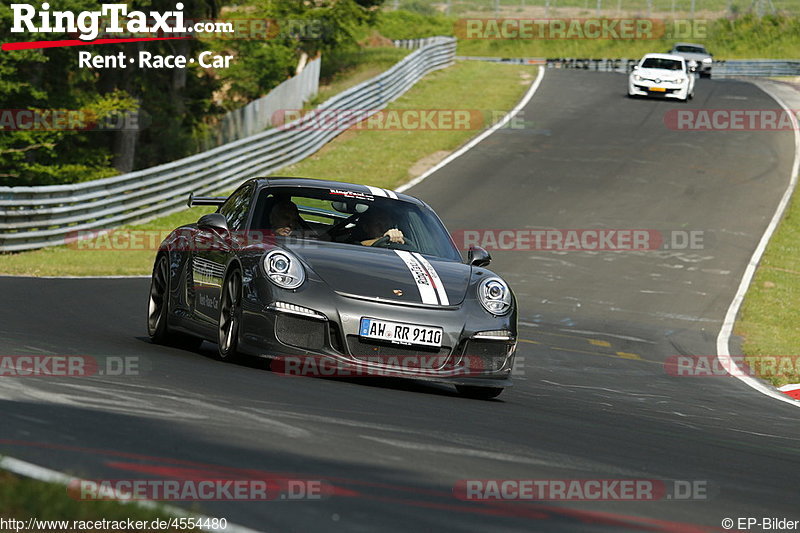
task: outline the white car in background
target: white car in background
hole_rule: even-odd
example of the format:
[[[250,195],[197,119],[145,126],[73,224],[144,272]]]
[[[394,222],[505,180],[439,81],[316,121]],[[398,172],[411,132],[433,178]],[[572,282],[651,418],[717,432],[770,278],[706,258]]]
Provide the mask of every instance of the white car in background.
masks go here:
[[[687,61],[690,71],[695,71],[702,77],[711,77],[711,73],[713,62],[713,56],[706,49],[703,45],[688,43],[676,43],[672,49],[666,53],[682,56]]]
[[[628,90],[628,96],[658,96],[686,101],[694,96],[695,74],[690,71],[684,58],[676,55],[651,53],[644,56],[629,75]]]

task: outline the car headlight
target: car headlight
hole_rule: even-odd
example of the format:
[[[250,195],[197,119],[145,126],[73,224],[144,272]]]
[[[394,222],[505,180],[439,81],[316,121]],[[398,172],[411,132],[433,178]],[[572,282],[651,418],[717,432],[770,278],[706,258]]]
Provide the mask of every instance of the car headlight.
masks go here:
[[[634,75],[633,78],[636,81],[642,81],[642,77],[638,75]]]
[[[492,314],[497,315],[502,315],[506,314],[510,311],[512,303],[512,298],[510,289],[504,281],[496,277],[491,277],[483,280],[478,287],[478,296],[481,303],[486,310]]]
[[[306,277],[304,268],[298,259],[287,252],[280,250],[273,250],[266,254],[263,259],[263,266],[268,278],[276,285],[285,289],[295,289],[304,283]]]
[[[713,61],[711,57],[702,59],[702,63],[707,64],[713,63],[711,62]]]

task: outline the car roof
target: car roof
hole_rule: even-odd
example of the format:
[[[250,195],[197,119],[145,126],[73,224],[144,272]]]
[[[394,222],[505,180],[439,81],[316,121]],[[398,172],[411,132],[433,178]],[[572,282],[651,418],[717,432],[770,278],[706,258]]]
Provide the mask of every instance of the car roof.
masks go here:
[[[345,182],[309,178],[289,177],[259,177],[247,181],[256,183],[258,188],[272,187],[277,186],[316,189],[334,189],[380,197],[386,197],[390,199],[395,199],[412,203],[422,206],[429,207],[424,202],[412,196],[382,188]]]
[[[704,49],[705,49],[705,46],[701,44],[693,43],[680,42],[674,44],[673,49],[679,46],[687,46],[698,47]]]
[[[683,62],[685,59],[681,56],[672,54],[656,53],[650,53],[643,56],[642,60],[649,58],[666,59],[670,59]]]

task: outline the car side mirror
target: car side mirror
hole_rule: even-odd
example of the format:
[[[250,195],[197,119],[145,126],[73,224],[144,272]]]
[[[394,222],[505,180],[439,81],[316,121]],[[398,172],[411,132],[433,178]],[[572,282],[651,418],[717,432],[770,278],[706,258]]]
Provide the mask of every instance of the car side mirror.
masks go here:
[[[635,65],[631,68],[634,70],[638,70],[639,66],[637,65]]]
[[[468,252],[467,263],[472,266],[480,267],[484,267],[489,265],[491,261],[491,256],[488,251],[481,247],[477,246],[471,246]]]
[[[197,223],[198,227],[205,230],[212,230],[226,234],[229,232],[227,221],[223,215],[219,213],[212,213],[201,216]]]

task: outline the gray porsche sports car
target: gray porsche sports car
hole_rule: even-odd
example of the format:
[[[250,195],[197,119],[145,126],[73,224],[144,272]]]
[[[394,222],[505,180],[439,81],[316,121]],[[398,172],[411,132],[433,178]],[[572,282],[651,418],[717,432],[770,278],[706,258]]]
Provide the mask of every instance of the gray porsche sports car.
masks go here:
[[[515,297],[506,282],[486,268],[491,258],[483,248],[471,248],[465,263],[441,221],[428,205],[413,197],[380,188],[337,182],[296,178],[260,178],[248,180],[227,198],[189,196],[189,205],[217,205],[217,212],[201,216],[197,223],[177,228],[161,244],[154,264],[148,306],[148,332],[154,342],[198,346],[204,339],[218,344],[219,358],[231,361],[241,354],[271,358],[273,371],[332,376],[383,375],[451,383],[466,397],[493,398],[510,385],[517,339],[517,313]]]

